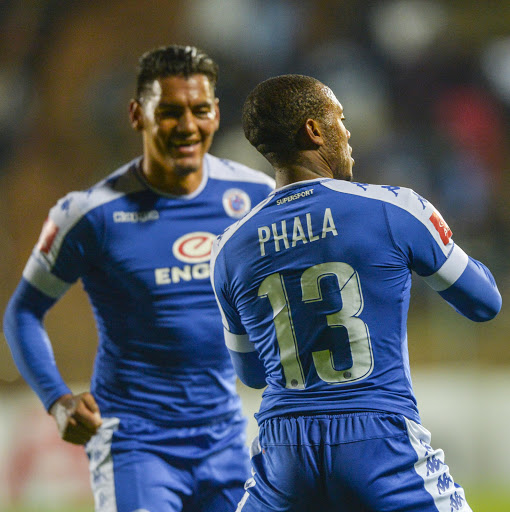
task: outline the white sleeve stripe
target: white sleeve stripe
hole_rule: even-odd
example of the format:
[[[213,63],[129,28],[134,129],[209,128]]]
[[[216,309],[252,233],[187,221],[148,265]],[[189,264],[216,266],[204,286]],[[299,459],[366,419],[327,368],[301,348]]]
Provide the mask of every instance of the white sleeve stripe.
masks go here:
[[[31,256],[28,261],[23,272],[23,277],[31,284],[40,291],[51,298],[58,299],[71,287],[71,284],[60,279],[44,269],[34,256]]]
[[[457,245],[455,245],[449,257],[439,270],[433,274],[424,278],[427,284],[437,292],[446,290],[456,282],[462,274],[467,266],[469,260],[467,254]]]
[[[252,342],[251,343],[247,334],[240,335],[234,334],[225,329],[224,330],[224,336],[226,345],[229,350],[240,353],[246,353],[253,352],[256,350]]]

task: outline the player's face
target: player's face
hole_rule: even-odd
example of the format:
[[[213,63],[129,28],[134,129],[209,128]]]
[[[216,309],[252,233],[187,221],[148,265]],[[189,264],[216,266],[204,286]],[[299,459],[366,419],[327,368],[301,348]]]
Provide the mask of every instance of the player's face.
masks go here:
[[[326,134],[327,150],[329,154],[329,160],[334,179],[339,179],[351,181],[353,176],[352,171],[354,160],[351,155],[352,149],[348,142],[351,135],[344,125],[345,117],[343,113],[343,107],[330,90],[328,95],[332,102],[332,111],[330,119],[328,119],[328,127]]]
[[[209,149],[219,125],[219,114],[218,101],[215,97],[213,88],[206,75],[196,74],[187,78],[180,76],[172,76],[158,79],[153,84],[151,92],[145,94],[142,100],[142,106],[144,149],[144,157],[176,174],[185,175],[201,169],[204,155]]]

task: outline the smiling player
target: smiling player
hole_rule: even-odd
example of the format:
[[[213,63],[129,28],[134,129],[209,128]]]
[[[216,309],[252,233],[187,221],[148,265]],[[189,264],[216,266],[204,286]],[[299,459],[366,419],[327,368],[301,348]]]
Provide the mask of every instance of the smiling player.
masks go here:
[[[235,386],[235,375],[223,339],[221,321],[209,279],[210,250],[216,235],[245,214],[271,191],[275,182],[266,175],[231,161],[219,159],[207,153],[219,124],[219,107],[215,92],[218,69],[213,60],[194,47],[173,45],[149,52],[140,59],[136,95],[129,105],[131,124],[143,137],[143,155],[128,163],[85,192],[71,192],[53,207],[5,314],[4,330],[18,368],[56,421],[61,436],[67,441],[86,445],[97,512],[170,511],[230,512],[242,496],[243,484],[248,475],[249,462],[245,447],[245,424]],[[90,392],[74,395],[59,375],[42,321],[45,314],[78,278],[89,295],[98,328],[99,343]]]

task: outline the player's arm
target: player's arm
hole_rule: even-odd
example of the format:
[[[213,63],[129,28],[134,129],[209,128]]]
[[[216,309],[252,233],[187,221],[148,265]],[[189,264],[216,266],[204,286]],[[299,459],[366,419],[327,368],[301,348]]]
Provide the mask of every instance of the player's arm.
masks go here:
[[[267,386],[265,369],[252,342],[247,335],[237,311],[231,303],[225,290],[228,285],[227,271],[224,252],[220,250],[222,242],[220,236],[213,245],[211,256],[211,281],[223,323],[225,342],[231,358],[235,372],[241,381],[249,387],[259,389]]]
[[[452,239],[452,232],[438,211],[427,201],[411,191],[403,191],[402,195],[403,199],[403,208],[386,207],[385,209],[392,238],[397,248],[404,256],[410,268],[425,279],[428,284],[459,313],[472,320],[478,322],[490,320],[496,316],[501,307],[501,296],[491,272],[483,264],[467,255]]]
[[[42,293],[23,278],[16,289],[9,302],[4,315],[4,333],[13,356],[14,361],[22,376],[39,397],[45,407],[55,419],[60,435],[64,440],[77,444],[85,444],[101,425],[101,420],[97,404],[89,392],[74,396],[63,380],[57,368],[52,348],[43,323],[44,316],[57,300]]]
[[[225,342],[231,358],[236,373],[243,384],[251,388],[260,389],[267,386],[265,369],[253,344],[249,339],[248,334],[234,334],[224,329]]]
[[[45,407],[55,419],[62,438],[67,441],[83,444],[95,433],[101,422],[96,403],[90,393],[74,396],[63,380],[57,368],[51,344],[43,323],[45,314],[83,273],[92,254],[97,253],[100,242],[93,224],[86,218],[88,193],[70,193],[52,208],[42,230],[40,237],[23,271],[23,277],[10,300],[4,316],[4,332],[15,362],[23,377],[39,397]]]
[[[432,275],[425,277],[426,282],[459,313],[474,321],[481,322],[491,320],[499,313],[502,303],[502,299],[493,276],[487,267],[480,262],[467,255],[459,246],[455,245],[449,257],[439,269]]]

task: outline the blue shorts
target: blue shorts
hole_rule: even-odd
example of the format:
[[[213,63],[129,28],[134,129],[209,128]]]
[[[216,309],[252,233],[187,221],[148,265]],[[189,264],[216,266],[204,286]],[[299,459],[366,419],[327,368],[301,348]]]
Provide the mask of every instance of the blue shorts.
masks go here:
[[[246,492],[236,512],[265,512],[272,511],[313,512],[317,511],[340,512],[378,512],[382,511],[417,512],[467,512],[471,510],[465,499],[463,489],[454,482],[445,463],[443,451],[430,447],[430,434],[425,428],[401,415],[371,412],[359,412],[326,416],[286,417],[268,419],[260,425],[259,436],[252,446],[252,476],[245,485]]]
[[[89,463],[96,512],[233,512],[244,494],[243,486],[250,473],[248,451],[245,441],[246,418],[239,415],[231,419],[204,426],[181,428],[163,428],[148,422],[111,418],[103,419],[103,426],[86,446]]]

